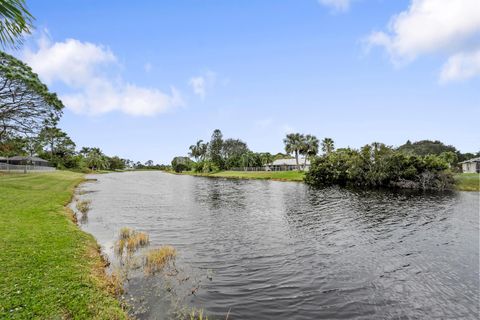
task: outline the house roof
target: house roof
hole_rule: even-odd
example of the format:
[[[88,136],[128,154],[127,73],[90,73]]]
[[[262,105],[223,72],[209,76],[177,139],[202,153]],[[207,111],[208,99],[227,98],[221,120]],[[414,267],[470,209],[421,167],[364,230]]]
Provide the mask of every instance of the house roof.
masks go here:
[[[474,158],[461,162],[460,163],[460,164],[467,163],[476,162],[480,162],[480,157],[476,157],[478,158]]]
[[[279,159],[275,160],[270,164],[268,165],[279,166],[297,166],[296,159],[292,158],[294,159]],[[303,158],[299,158],[299,165],[303,165],[305,163],[305,159]],[[308,165],[310,165],[310,161],[308,159],[306,163]]]
[[[19,161],[27,161],[42,162],[47,163],[48,161],[38,157],[32,156],[16,156],[8,158],[8,160]]]

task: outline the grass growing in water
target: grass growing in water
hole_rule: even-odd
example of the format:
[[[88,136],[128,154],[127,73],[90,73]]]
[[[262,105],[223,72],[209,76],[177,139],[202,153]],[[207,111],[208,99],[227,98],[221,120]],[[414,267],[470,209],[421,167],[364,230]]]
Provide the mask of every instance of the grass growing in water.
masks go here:
[[[145,263],[145,267],[144,269],[146,273],[152,275],[158,272],[163,270],[170,262],[174,262],[177,254],[176,250],[173,246],[166,245],[159,248],[148,250],[150,251],[146,254]]]
[[[79,200],[76,204],[76,206],[77,210],[81,212],[84,216],[90,210],[90,206],[91,202],[90,200]]]
[[[69,219],[65,206],[71,199],[75,186],[83,180],[83,174],[62,171],[48,173],[12,174],[0,175],[0,319],[126,319],[127,317],[114,295],[114,285],[111,280],[105,273],[105,261],[100,257],[98,245],[92,236],[82,231]]]
[[[127,227],[125,227],[120,230],[119,239],[116,243],[115,248],[117,253],[121,256],[125,253],[125,248],[127,254],[132,254],[141,247],[146,247],[149,243],[149,235],[143,232],[138,232],[134,230]]]

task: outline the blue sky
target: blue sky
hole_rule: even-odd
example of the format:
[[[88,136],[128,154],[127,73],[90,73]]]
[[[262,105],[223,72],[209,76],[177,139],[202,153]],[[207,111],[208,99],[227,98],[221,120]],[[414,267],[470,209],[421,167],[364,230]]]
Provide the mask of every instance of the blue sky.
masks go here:
[[[26,60],[49,86],[60,95],[66,106],[60,125],[79,146],[99,146],[105,153],[142,161],[151,159],[159,163],[169,163],[173,156],[186,155],[189,145],[200,139],[209,140],[212,131],[218,127],[228,137],[241,138],[255,151],[283,152],[282,138],[290,131],[315,134],[319,138],[332,137],[338,147],[358,147],[377,140],[396,147],[407,140],[436,139],[452,144],[464,152],[480,150],[480,23],[480,5],[473,0],[459,0],[456,5],[440,0],[300,0],[224,1],[220,0],[122,1],[65,1],[44,0],[27,2],[36,19],[37,29],[17,55]]]

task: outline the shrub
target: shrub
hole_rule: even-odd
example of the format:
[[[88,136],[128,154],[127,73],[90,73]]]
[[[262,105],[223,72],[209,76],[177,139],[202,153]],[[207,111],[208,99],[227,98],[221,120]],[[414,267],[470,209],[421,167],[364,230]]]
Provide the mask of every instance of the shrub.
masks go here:
[[[418,189],[444,190],[452,188],[454,181],[452,174],[448,169],[451,164],[442,156],[431,155],[421,156],[407,154],[395,150],[382,144],[375,143],[364,147],[359,150],[347,149],[340,149],[322,157],[318,157],[313,161],[310,169],[306,176],[305,180],[308,184],[317,186],[324,185],[345,185],[365,187],[394,187]]]

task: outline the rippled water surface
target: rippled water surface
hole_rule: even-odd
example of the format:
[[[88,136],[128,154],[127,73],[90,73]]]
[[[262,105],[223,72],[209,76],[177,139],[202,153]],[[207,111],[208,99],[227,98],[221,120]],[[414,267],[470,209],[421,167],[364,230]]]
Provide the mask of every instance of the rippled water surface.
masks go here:
[[[202,281],[201,288],[187,300],[195,306],[204,308],[209,315],[223,319],[230,309],[229,319],[382,319],[386,318],[403,319],[456,318],[477,319],[479,315],[479,193],[464,192],[433,194],[351,191],[334,188],[316,190],[299,183],[245,180],[228,180],[174,175],[157,172],[128,172],[93,176],[98,180],[81,186],[86,193],[80,197],[92,200],[92,209],[84,228],[96,237],[107,253],[111,254],[113,244],[121,227],[127,226],[150,233],[152,247],[168,243],[178,249],[180,259],[198,273],[212,272],[211,280]],[[129,292],[139,317],[145,319],[161,319],[165,317],[160,297],[148,294],[152,279],[142,277],[130,281]]]

